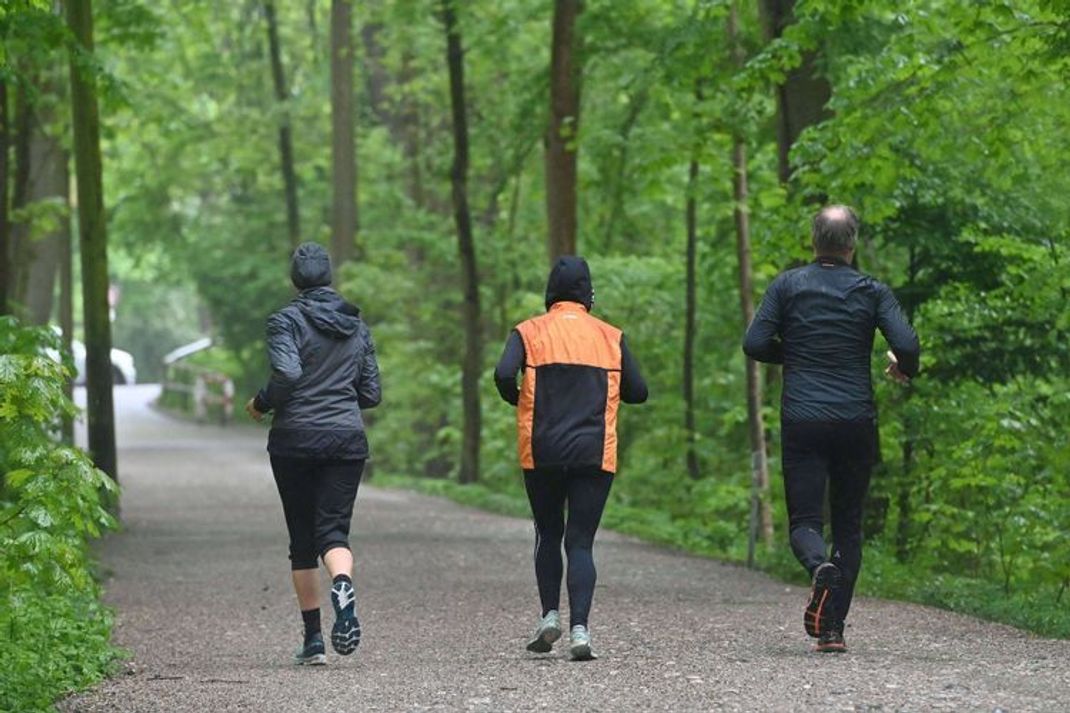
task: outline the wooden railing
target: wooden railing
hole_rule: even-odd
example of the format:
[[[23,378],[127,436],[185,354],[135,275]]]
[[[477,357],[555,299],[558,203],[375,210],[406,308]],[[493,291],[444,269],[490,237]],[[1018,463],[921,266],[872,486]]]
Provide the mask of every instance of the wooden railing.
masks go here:
[[[199,422],[206,422],[210,419],[217,420],[224,426],[233,419],[235,391],[233,381],[224,374],[179,360],[165,365],[165,372],[161,399],[165,407],[174,408],[193,415]]]

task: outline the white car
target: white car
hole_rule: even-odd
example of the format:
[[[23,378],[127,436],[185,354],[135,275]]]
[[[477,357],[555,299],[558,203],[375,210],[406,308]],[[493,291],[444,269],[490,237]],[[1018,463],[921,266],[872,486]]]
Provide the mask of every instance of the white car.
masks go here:
[[[112,366],[113,384],[117,385],[136,384],[136,369],[133,356],[128,352],[113,347],[110,354]],[[72,351],[76,369],[75,383],[81,385],[85,383],[86,347],[80,340],[72,340]]]
[[[117,385],[136,384],[136,369],[133,356],[128,352],[113,347],[110,354],[112,366],[113,384]],[[72,340],[72,354],[76,369],[75,384],[84,386],[85,380],[86,347],[83,342],[76,340]],[[59,363],[60,359],[59,352],[50,348],[45,350],[49,357]],[[62,331],[56,326],[52,326],[53,331],[58,335],[62,335]]]

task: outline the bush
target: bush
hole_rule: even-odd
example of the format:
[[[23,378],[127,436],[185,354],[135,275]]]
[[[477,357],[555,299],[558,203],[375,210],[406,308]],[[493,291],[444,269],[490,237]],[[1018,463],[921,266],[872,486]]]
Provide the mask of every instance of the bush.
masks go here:
[[[91,573],[87,542],[116,524],[104,504],[117,496],[112,480],[94,467],[85,452],[58,444],[56,433],[60,417],[73,415],[74,406],[63,392],[63,384],[71,370],[70,360],[58,361],[58,341],[50,330],[21,328],[12,318],[0,318],[0,615],[0,710],[48,710],[57,697],[100,680],[115,661],[115,650],[109,645],[111,614],[99,601],[100,588]]]

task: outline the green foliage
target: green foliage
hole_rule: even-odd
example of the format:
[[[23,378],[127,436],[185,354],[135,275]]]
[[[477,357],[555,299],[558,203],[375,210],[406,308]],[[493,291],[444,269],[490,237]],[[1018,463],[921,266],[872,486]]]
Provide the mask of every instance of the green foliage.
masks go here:
[[[0,488],[0,661],[0,710],[46,710],[59,695],[95,683],[109,671],[116,652],[109,645],[111,614],[99,603],[99,588],[91,573],[87,542],[116,524],[103,503],[117,497],[114,482],[95,468],[84,452],[57,444],[54,433],[59,417],[75,410],[61,389],[71,367],[48,355],[59,348],[57,336],[49,330],[20,328],[12,318],[0,318]]]

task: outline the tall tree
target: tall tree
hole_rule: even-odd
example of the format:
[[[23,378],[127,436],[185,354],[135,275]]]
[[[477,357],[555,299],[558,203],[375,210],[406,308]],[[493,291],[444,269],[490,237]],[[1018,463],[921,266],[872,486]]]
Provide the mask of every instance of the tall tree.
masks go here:
[[[8,314],[8,306],[7,295],[10,282],[10,268],[9,253],[10,249],[8,207],[9,161],[9,121],[7,89],[7,82],[0,76],[0,315]]]
[[[291,247],[295,247],[300,243],[301,237],[297,182],[294,160],[291,122],[289,107],[289,97],[281,54],[276,11],[273,0],[264,0],[263,6],[266,21],[272,74],[276,101],[279,105],[281,114],[279,122],[278,139],[281,172],[284,186],[288,233]]]
[[[749,442],[751,451],[752,489],[750,532],[748,547],[748,566],[754,566],[756,539],[770,544],[773,535],[771,509],[768,501],[769,477],[764,425],[762,415],[762,387],[759,364],[750,358],[745,358]],[[746,139],[738,125],[733,133],[732,148],[734,217],[738,265],[740,305],[745,329],[753,319],[754,308],[748,199],[748,165]],[[727,27],[729,45],[736,66],[743,67],[745,57],[739,33],[737,2],[732,2]]]
[[[549,249],[551,265],[559,255],[575,254],[577,249],[577,145],[580,116],[581,81],[580,36],[577,30],[577,20],[583,9],[583,0],[554,0],[550,74],[550,119],[545,141],[545,166],[547,213],[549,228]]]
[[[351,258],[355,251],[358,226],[357,175],[353,79],[352,0],[331,0],[331,95],[332,145],[332,185],[333,191],[331,253],[336,264],[340,264]]]
[[[25,193],[25,206],[35,206],[34,217],[25,219],[18,232],[17,298],[24,308],[26,320],[34,324],[47,324],[51,319],[55,301],[55,288],[63,254],[63,241],[69,238],[69,231],[63,227],[67,208],[69,185],[67,164],[70,156],[58,136],[54,112],[61,95],[58,86],[50,79],[44,85],[35,101],[36,105],[32,111],[32,124],[29,128],[28,184]],[[35,209],[46,205],[50,206],[48,211]]]
[[[63,172],[62,181],[66,188],[66,193],[63,198],[64,209],[59,228],[62,250],[60,266],[60,285],[59,324],[61,329],[64,353],[72,354],[74,324],[73,313],[73,253],[70,206],[70,156],[64,150]],[[74,445],[74,417],[68,414],[63,417],[62,426],[62,435],[64,442],[70,445]],[[74,373],[65,382],[64,393],[73,401]]]
[[[787,72],[783,82],[776,85],[776,125],[778,156],[778,175],[781,183],[787,183],[791,176],[790,151],[804,129],[831,116],[826,107],[831,95],[831,87],[827,79],[818,73],[819,54],[815,49],[803,52],[800,64]],[[762,0],[761,7],[766,37],[771,40],[781,37],[785,29],[795,21],[794,12],[796,0]]]
[[[462,387],[463,413],[463,436],[460,478],[461,483],[475,482],[479,476],[479,452],[481,436],[481,408],[479,390],[479,377],[482,370],[482,337],[480,325],[481,315],[477,264],[468,199],[469,142],[464,79],[464,53],[454,0],[441,0],[446,35],[454,150],[454,157],[451,171],[452,201],[458,239],[458,250],[463,272],[463,321],[466,347],[463,364]]]
[[[689,163],[687,196],[685,212],[686,232],[686,255],[684,347],[682,382],[685,411],[685,428],[687,440],[686,461],[689,475],[693,479],[700,479],[701,473],[696,448],[696,430],[694,400],[694,358],[697,316],[696,299],[697,207],[697,199],[696,195],[700,166],[696,150]],[[696,94],[701,95],[696,86]]]
[[[87,60],[94,50],[91,0],[68,0],[66,5],[67,23],[74,42],[70,51],[70,72],[73,142],[76,172],[86,348],[88,439],[89,450],[96,466],[117,480],[117,474],[111,360],[111,331],[108,297],[109,284],[106,224],[104,212],[99,112],[92,64]]]

